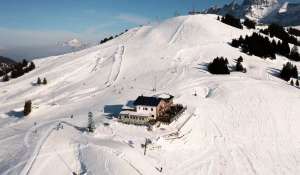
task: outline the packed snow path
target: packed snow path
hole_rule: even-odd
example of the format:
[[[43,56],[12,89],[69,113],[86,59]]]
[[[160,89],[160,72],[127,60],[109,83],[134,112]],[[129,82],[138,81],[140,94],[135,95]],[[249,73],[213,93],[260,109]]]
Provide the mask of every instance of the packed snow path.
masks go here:
[[[109,75],[108,81],[106,83],[107,86],[111,86],[117,79],[121,69],[123,56],[124,52],[124,46],[119,46],[117,50],[113,56],[113,63],[110,74]]]

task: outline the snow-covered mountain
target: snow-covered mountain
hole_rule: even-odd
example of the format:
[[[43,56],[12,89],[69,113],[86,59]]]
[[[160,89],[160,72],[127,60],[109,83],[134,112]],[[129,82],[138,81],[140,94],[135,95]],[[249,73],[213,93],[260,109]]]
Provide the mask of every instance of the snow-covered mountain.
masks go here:
[[[276,0],[245,0],[240,4],[233,0],[231,3],[220,8],[218,7],[212,7],[204,11],[203,13],[213,14],[217,14],[221,15],[230,14],[240,18],[248,18],[254,20],[258,22],[267,23],[277,23],[285,26],[289,26],[300,25],[300,4],[284,2],[285,3],[280,3]]]
[[[215,15],[194,15],[175,17],[162,22],[132,29],[117,38],[98,46],[63,55],[34,60],[36,69],[17,79],[0,83],[0,175],[46,175],[50,174],[63,175],[75,173],[80,174],[110,175],[115,174],[124,175],[147,174],[152,175],[165,174],[169,175],[220,174],[226,175],[281,174],[295,175],[299,173],[300,147],[299,123],[300,90],[275,76],[288,60],[278,55],[276,60],[266,60],[253,56],[246,55],[228,44],[232,39],[253,32],[246,29],[242,30],[226,25],[217,20]],[[142,94],[150,96],[164,93],[173,94],[175,102],[187,105],[187,110],[182,117],[170,125],[156,125],[151,132],[145,127],[133,126],[118,123],[115,119],[110,119],[107,115],[116,111],[124,104]],[[219,55],[227,57],[231,66],[235,64],[235,60],[240,56],[244,57],[243,65],[247,67],[247,73],[234,72],[229,75],[212,75],[206,71],[206,64]],[[89,111],[93,112],[97,128],[94,134],[81,133],[82,127],[87,127],[87,115]],[[32,113],[28,117],[22,118],[22,111],[24,100],[32,99],[33,105]],[[37,77],[47,77],[48,85],[34,86]],[[148,146],[146,157],[142,145],[146,137],[153,141]],[[157,91],[152,91],[154,83]],[[299,67],[300,63],[294,63]]]

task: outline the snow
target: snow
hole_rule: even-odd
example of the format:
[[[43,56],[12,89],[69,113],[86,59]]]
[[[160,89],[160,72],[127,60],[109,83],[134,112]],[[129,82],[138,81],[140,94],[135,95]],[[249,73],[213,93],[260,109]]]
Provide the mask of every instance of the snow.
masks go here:
[[[286,2],[281,6],[281,7],[278,12],[280,13],[284,13],[287,12],[288,4],[290,3]]]
[[[234,38],[251,33],[252,30],[234,28],[217,21],[215,15],[195,15],[172,18],[160,23],[132,29],[119,37],[102,45],[63,55],[34,60],[37,68],[31,72],[17,79],[0,83],[0,175],[26,174],[30,175],[45,174],[65,175],[73,172],[85,174],[173,174],[180,175],[209,174],[238,175],[267,174],[298,174],[300,170],[300,138],[299,133],[300,93],[299,88],[293,87],[275,76],[288,60],[280,56],[275,60],[264,60],[254,56],[248,56],[227,44]],[[166,93],[173,95],[175,103],[181,103],[187,106],[187,110],[182,117],[170,125],[157,125],[149,132],[146,127],[121,124],[113,117],[106,116],[110,113],[114,116],[116,111],[131,100],[142,94],[149,96]],[[230,75],[210,75],[204,66],[216,56],[227,56],[231,67],[235,64],[234,60],[240,56],[244,57],[243,65],[247,66],[247,74],[234,72]],[[94,134],[82,132],[87,123],[87,113],[93,112],[97,128]],[[26,99],[33,99],[33,112],[23,119],[21,110]],[[49,84],[41,86],[32,86],[38,76],[47,78]],[[145,156],[141,146],[147,137],[153,142],[149,145]],[[157,92],[151,91],[156,83]],[[64,129],[57,127],[60,122]],[[299,67],[300,63],[294,63]],[[161,166],[163,171],[159,172]]]

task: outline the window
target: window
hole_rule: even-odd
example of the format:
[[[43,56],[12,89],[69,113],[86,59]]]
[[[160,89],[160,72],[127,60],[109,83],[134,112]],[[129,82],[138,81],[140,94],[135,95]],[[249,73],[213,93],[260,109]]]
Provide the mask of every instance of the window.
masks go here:
[[[154,118],[154,115],[151,116]]]
[[[151,108],[151,111],[153,111],[153,108]]]

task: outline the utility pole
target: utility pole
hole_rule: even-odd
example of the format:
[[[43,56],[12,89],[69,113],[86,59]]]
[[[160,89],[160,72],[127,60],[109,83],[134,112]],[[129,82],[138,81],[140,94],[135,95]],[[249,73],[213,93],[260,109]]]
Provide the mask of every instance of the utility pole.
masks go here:
[[[144,150],[144,155],[146,155],[147,145],[147,138],[145,139]]]
[[[144,149],[144,155],[146,155],[147,147],[147,146],[150,142],[150,139],[146,138],[145,140]]]
[[[156,92],[157,88],[156,89],[157,83],[156,84],[157,80],[157,77],[155,75],[154,80],[154,84],[153,91]]]

